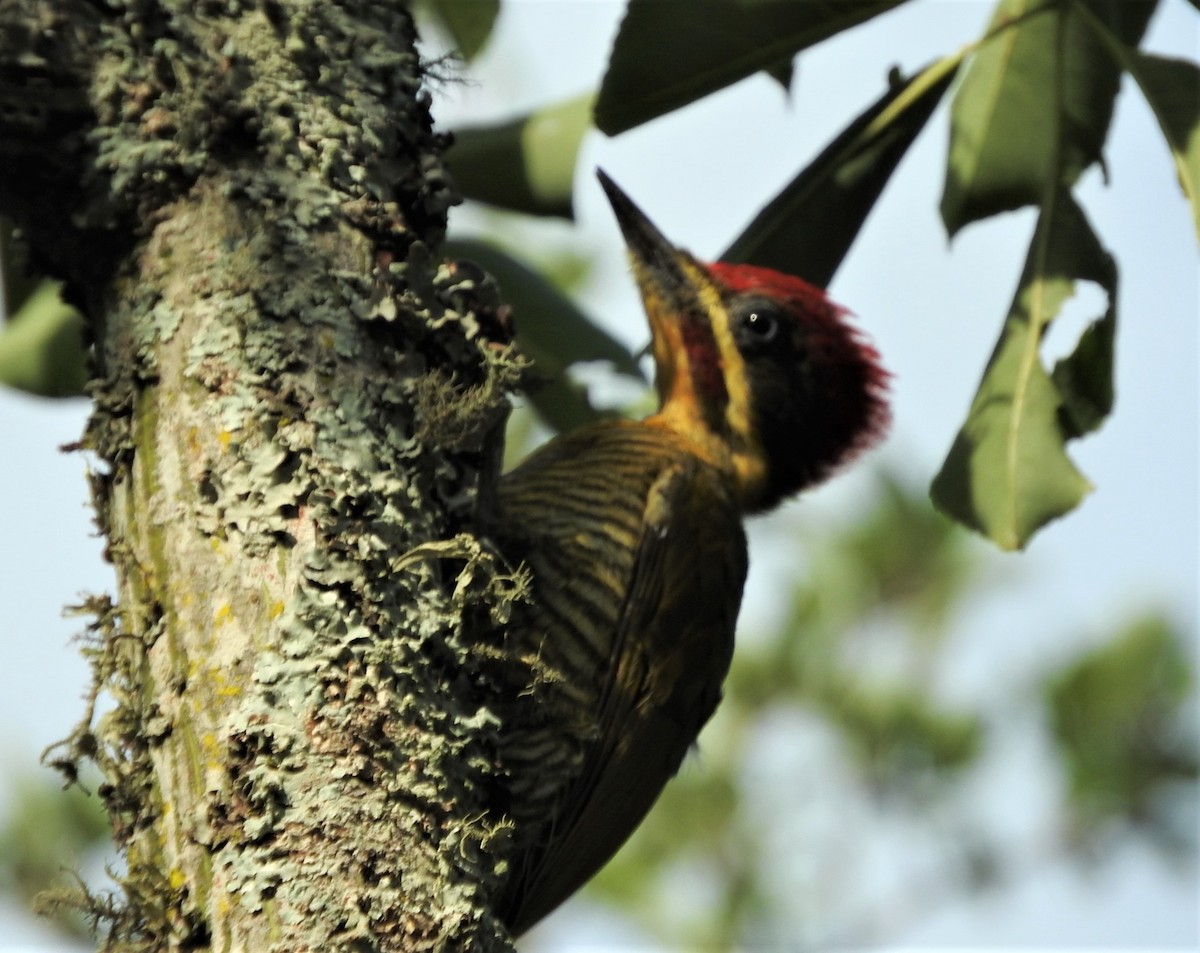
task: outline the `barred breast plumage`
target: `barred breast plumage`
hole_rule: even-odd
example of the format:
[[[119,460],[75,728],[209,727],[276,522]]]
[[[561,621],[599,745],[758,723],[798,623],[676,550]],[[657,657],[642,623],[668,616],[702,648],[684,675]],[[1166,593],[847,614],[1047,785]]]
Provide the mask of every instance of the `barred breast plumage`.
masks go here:
[[[646,813],[715,708],[732,653],[733,634],[746,567],[746,549],[738,511],[726,479],[667,428],[626,421],[603,424],[558,438],[501,481],[498,536],[509,559],[522,560],[533,573],[532,600],[519,608],[507,632],[505,654],[522,660],[517,669],[528,682],[502,714],[516,728],[507,737],[500,756],[511,778],[512,815],[520,844],[499,912],[517,934],[567,897],[612,855]]]

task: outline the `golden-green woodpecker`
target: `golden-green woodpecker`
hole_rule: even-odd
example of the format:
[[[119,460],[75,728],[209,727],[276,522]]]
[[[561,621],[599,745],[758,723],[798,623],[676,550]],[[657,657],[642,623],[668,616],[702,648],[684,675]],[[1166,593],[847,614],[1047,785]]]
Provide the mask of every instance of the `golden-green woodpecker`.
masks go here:
[[[660,410],[644,420],[603,422],[557,437],[501,479],[493,537],[508,560],[526,565],[532,574],[532,599],[518,606],[504,637],[505,652],[519,673],[502,693],[500,762],[504,775],[501,810],[512,820],[515,842],[509,874],[495,908],[514,934],[521,934],[583,885],[617,850],[647,813],[720,701],[748,562],[742,519],[818,482],[879,437],[887,426],[886,376],[876,354],[822,291],[795,277],[752,266],[704,264],[669,242],[603,171],[599,176],[623,232],[651,328]]]

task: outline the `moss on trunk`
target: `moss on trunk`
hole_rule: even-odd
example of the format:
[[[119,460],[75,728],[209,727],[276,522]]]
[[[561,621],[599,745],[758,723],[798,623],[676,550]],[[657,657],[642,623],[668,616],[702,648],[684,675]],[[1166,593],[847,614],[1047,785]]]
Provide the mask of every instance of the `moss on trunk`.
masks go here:
[[[488,911],[487,894],[501,871],[505,831],[484,820],[494,721],[482,705],[460,626],[463,612],[511,598],[484,560],[461,561],[478,550],[469,535],[480,486],[494,477],[496,434],[520,363],[506,345],[493,291],[475,270],[438,263],[435,252],[453,196],[429,120],[411,23],[399,5],[346,2],[147,2],[45,5],[0,1],[0,101],[52,70],[56,95],[43,114],[8,117],[0,207],[22,224],[41,266],[67,279],[94,335],[93,416],[83,444],[96,455],[95,498],[120,586],[115,608],[102,602],[93,645],[97,692],[114,703],[80,726],[60,761],[91,757],[101,766],[115,834],[128,859],[122,908],[109,912],[109,949],[322,950],[509,949],[509,940]],[[27,193],[51,185],[59,189],[47,207]]]

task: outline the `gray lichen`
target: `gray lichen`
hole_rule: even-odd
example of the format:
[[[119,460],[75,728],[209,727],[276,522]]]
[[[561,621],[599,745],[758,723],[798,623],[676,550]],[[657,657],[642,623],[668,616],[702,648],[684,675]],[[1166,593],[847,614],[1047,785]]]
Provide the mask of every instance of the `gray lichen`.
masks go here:
[[[476,686],[478,658],[461,635],[465,612],[502,619],[525,583],[470,534],[481,488],[495,475],[498,428],[523,363],[508,346],[504,311],[485,277],[466,267],[441,265],[434,250],[453,196],[430,124],[407,13],[397,5],[305,0],[261,3],[124,0],[81,16],[94,41],[77,62],[93,115],[72,241],[112,235],[115,270],[98,275],[61,263],[89,308],[96,340],[95,409],[84,444],[101,460],[94,494],[120,584],[119,605],[100,610],[92,649],[98,686],[117,703],[71,738],[63,763],[92,756],[105,774],[104,794],[127,862],[123,906],[108,910],[108,949],[154,950],[206,944],[215,950],[507,950],[504,930],[488,913],[487,895],[504,868],[508,830],[484,811],[496,725]]]

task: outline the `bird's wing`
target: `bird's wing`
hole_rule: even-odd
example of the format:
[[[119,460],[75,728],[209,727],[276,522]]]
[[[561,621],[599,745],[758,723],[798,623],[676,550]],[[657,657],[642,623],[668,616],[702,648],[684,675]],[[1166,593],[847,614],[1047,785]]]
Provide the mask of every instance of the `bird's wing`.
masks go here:
[[[716,706],[731,657],[734,630],[747,564],[745,539],[738,513],[717,473],[697,460],[684,459],[664,470],[648,492],[630,577],[612,638],[608,669],[598,695],[595,738],[584,752],[582,770],[553,807],[546,835],[519,860],[507,895],[510,926],[517,935],[571,895],[612,856],[650,809]]]

